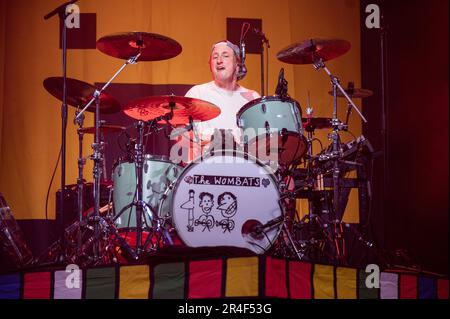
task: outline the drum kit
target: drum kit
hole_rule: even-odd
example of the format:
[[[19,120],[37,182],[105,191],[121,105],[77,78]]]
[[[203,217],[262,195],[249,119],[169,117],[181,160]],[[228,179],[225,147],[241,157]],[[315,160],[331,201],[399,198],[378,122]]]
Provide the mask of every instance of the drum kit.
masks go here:
[[[338,214],[342,179],[341,163],[349,159],[344,157],[339,132],[346,129],[350,113],[353,109],[366,121],[351,99],[371,96],[372,91],[351,87],[344,89],[323,63],[345,54],[350,48],[348,41],[314,39],[291,45],[278,53],[277,59],[288,64],[311,64],[318,70],[324,70],[332,80],[333,116],[329,118],[312,118],[310,106],[304,119],[299,103],[287,95],[287,81],[283,79],[276,95],[262,97],[245,104],[236,115],[238,127],[244,131],[265,132],[244,138],[241,148],[203,151],[199,159],[188,163],[178,163],[164,156],[145,153],[144,135],[157,133],[163,127],[174,128],[185,126],[185,131],[194,130],[193,121],[209,121],[220,114],[220,108],[213,104],[199,99],[170,95],[143,97],[122,106],[105,90],[126,66],[141,61],[158,61],[176,57],[182,50],[181,45],[166,36],[143,32],[129,32],[105,36],[97,41],[97,48],[105,54],[126,61],[123,65],[101,89],[79,80],[66,79],[67,103],[76,108],[75,122],[78,126],[79,147],[77,189],[79,219],[65,230],[65,245],[54,245],[46,254],[45,259],[53,258],[63,246],[65,261],[85,266],[119,262],[134,263],[153,255],[165,247],[179,244],[191,247],[208,247],[231,246],[243,248],[257,254],[271,253],[303,260],[310,257],[307,253],[313,244],[311,238],[300,238],[297,230],[315,221],[331,243],[336,239],[315,213],[313,196],[308,196],[310,204],[309,220],[295,220],[295,200],[305,193],[311,194],[316,190],[318,175],[332,174],[332,190],[331,209]],[[129,142],[131,157],[117,161],[113,168],[109,202],[104,207],[100,203],[100,184],[105,175],[105,144],[101,137],[105,134],[118,134],[129,128],[117,125],[106,125],[100,115],[121,112],[136,120],[132,127],[136,130],[137,139]],[[94,134],[93,154],[87,157],[93,161],[94,205],[87,214],[83,209],[83,168],[87,159],[82,155],[83,134]],[[332,145],[315,156],[312,149],[313,136],[316,129],[331,129],[330,137]],[[63,80],[59,77],[49,77],[43,83],[46,90],[59,100],[63,100]],[[348,108],[346,123],[342,123],[337,116],[337,97],[347,98]],[[95,127],[83,127],[84,112],[95,113]],[[294,171],[302,164],[306,167],[301,183],[294,182]],[[277,155],[275,168],[269,164],[265,156],[275,149]],[[336,219],[336,225],[343,223],[340,217]]]

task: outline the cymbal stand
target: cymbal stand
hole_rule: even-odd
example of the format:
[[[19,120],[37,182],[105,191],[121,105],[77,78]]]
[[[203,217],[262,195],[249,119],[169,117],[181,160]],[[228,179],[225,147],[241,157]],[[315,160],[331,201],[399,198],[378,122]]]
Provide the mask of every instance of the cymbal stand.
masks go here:
[[[341,155],[341,142],[339,134],[339,131],[347,130],[347,125],[343,124],[338,118],[337,113],[337,90],[339,89],[348,101],[349,105],[353,107],[365,123],[367,123],[367,121],[346,92],[341,85],[338,78],[332,74],[326,66],[321,58],[318,58],[314,63],[314,68],[317,70],[323,69],[331,79],[333,98],[333,102],[332,133],[329,135],[332,142],[332,150],[329,156],[333,163],[332,175],[333,177],[333,215],[334,230],[335,230],[334,234],[336,246],[337,259],[340,260],[345,256],[342,255],[343,249],[339,249],[338,240],[342,238],[342,226],[341,222],[342,218],[339,205],[341,181],[339,163]]]
[[[92,98],[88,103],[75,117],[75,121],[78,121],[91,104],[95,102],[95,135],[94,142],[92,145],[94,152],[91,158],[94,162],[93,174],[94,182],[93,192],[94,204],[94,231],[93,254],[94,262],[96,262],[100,259],[99,252],[99,244],[97,240],[100,238],[100,224],[101,220],[100,213],[100,183],[102,174],[103,166],[102,164],[104,160],[102,154],[103,142],[100,141],[100,128],[101,124],[100,115],[100,97],[101,95],[111,83],[128,64],[135,64],[140,56],[141,55],[140,48],[138,48],[138,54],[132,57],[124,63],[121,67],[101,89],[95,91]]]
[[[83,157],[83,151],[82,147],[83,141],[83,136],[84,134],[82,130],[84,119],[85,118],[84,114],[79,117],[77,117],[76,122],[79,127],[77,130],[79,142],[78,170],[77,185],[77,192],[78,222],[77,249],[77,256],[80,256],[81,252],[82,242],[81,225],[83,218],[83,197],[84,185],[83,172],[83,168],[87,161]]]

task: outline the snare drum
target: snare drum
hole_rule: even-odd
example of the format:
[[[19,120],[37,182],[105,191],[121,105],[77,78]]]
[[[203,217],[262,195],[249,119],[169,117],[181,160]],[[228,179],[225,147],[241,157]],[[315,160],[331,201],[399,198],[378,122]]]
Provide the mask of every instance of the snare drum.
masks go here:
[[[255,156],[263,160],[268,153],[273,152],[278,155],[278,163],[288,165],[298,163],[306,153],[307,149],[307,141],[303,134],[303,128],[301,119],[302,113],[301,108],[298,102],[289,98],[282,99],[278,96],[267,96],[253,100],[242,107],[237,114],[237,125],[243,130],[244,138],[244,142],[248,147],[248,151]]]
[[[173,224],[181,240],[189,247],[216,246],[230,246],[246,248],[251,250],[258,254],[263,254],[269,249],[279,235],[281,228],[280,221],[267,228],[259,228],[268,222],[282,219],[282,208],[279,202],[280,195],[277,182],[271,170],[254,157],[239,151],[224,151],[223,154],[210,155],[188,165],[169,191],[172,195],[172,203],[171,208]]]
[[[143,201],[149,205],[154,213],[161,217],[166,217],[169,213],[170,198],[161,205],[161,200],[167,188],[180,174],[183,168],[169,161],[166,156],[159,156],[146,154],[144,158],[143,173]],[[136,207],[131,205],[136,198],[136,167],[134,162],[125,161],[117,163],[113,171],[113,177],[114,187],[113,198],[116,222],[117,228],[131,228],[136,227]],[[148,212],[146,210],[145,219],[146,224],[151,226],[151,217]]]

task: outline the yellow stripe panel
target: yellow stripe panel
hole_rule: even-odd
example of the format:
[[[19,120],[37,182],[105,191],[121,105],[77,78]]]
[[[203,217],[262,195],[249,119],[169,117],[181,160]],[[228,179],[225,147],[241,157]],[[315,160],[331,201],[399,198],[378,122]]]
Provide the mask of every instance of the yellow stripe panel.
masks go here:
[[[149,271],[149,266],[145,265],[139,265],[137,266],[125,266],[120,268],[120,278],[119,299],[148,299],[149,288],[150,284]]]
[[[340,267],[336,269],[337,291],[337,299],[357,299],[357,269],[344,268]]]
[[[247,258],[231,258],[227,260],[226,284],[226,288],[225,295],[228,297],[235,297],[258,296],[258,274],[259,270],[258,263],[258,257],[249,257]]]
[[[315,265],[314,268],[313,284],[314,288],[314,299],[334,299],[334,272],[333,266],[321,265]]]

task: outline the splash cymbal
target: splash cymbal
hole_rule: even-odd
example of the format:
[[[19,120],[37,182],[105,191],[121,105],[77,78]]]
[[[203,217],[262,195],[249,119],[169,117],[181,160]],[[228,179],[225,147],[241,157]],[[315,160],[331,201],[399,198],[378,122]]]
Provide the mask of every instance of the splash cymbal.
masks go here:
[[[142,98],[132,101],[124,107],[124,113],[133,118],[139,120],[147,121],[169,113],[173,109],[173,116],[170,122],[174,125],[183,125],[189,123],[189,117],[191,116],[194,121],[205,121],[210,120],[218,116],[221,112],[219,107],[209,102],[198,99],[182,96],[164,95],[162,96],[151,96]]]
[[[81,109],[91,100],[93,95],[96,90],[96,87],[92,85],[82,81],[70,78],[66,78],[67,96],[67,104]],[[44,88],[53,96],[61,101],[63,100],[63,77],[48,77],[43,82]],[[100,112],[106,114],[116,113],[116,112],[120,111],[121,107],[120,103],[114,98],[108,94],[102,93],[100,96]],[[95,112],[96,103],[92,103],[86,111],[91,112]]]
[[[182,50],[182,48],[180,44],[171,38],[158,34],[143,32],[125,32],[105,36],[99,39],[96,45],[98,50],[110,56],[126,60],[140,52],[141,54],[137,61],[158,61],[172,58],[180,54]]]
[[[300,43],[295,43],[278,52],[277,57],[280,61],[291,64],[312,64],[320,59],[324,62],[338,57],[346,53],[351,47],[351,45],[348,41],[340,39],[316,39],[307,40]]]

